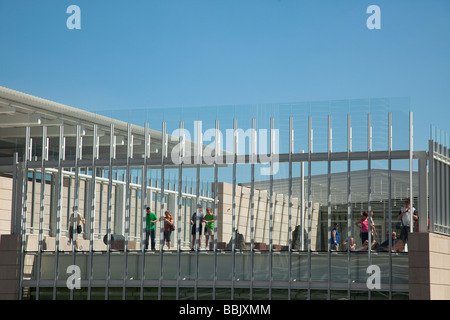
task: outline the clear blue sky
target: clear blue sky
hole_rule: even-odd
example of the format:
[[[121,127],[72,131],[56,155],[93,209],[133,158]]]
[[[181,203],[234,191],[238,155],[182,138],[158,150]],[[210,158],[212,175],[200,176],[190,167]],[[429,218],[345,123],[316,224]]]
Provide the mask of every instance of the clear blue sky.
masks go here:
[[[450,133],[450,1],[446,0],[387,0],[321,0],[157,0],[109,1],[53,0],[0,0],[0,85],[16,90],[90,111],[114,109],[125,110],[148,108],[191,107],[336,100],[405,97],[409,102],[406,107],[414,112],[415,148],[425,150],[431,123]],[[367,7],[374,4],[381,8],[381,30],[370,30],[366,27]],[[66,27],[67,7],[73,4],[81,8],[81,30],[70,30]],[[226,116],[216,107],[215,115]]]

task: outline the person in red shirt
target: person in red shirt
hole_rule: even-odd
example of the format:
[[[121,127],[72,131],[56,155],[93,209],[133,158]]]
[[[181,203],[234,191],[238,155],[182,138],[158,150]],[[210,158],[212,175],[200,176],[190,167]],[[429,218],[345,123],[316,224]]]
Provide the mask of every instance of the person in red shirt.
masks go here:
[[[367,211],[363,211],[363,216],[361,220],[355,223],[355,226],[359,227],[361,230],[361,238],[363,245],[367,239],[368,242],[369,222],[370,221],[368,217],[369,215]],[[371,230],[375,229],[374,228],[373,224],[371,222]]]

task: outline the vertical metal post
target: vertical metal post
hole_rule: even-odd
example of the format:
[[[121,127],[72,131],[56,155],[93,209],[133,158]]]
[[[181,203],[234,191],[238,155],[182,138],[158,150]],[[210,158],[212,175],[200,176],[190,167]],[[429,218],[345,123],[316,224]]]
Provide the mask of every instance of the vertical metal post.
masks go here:
[[[188,199],[191,206],[191,199],[187,197],[185,197],[184,213],[185,221],[186,221],[184,231],[183,241],[189,245],[190,247],[190,235],[191,233],[189,229],[189,225],[188,221],[190,220],[190,216],[188,214]],[[184,192],[187,193],[188,187],[186,184],[184,187]]]
[[[198,287],[199,265],[199,260],[200,240],[201,235],[200,232],[200,225],[201,227],[199,208],[197,207],[201,204],[200,201],[200,171],[202,160],[202,122],[197,120],[196,141],[197,148],[196,153],[196,201],[195,205],[196,213],[196,218],[194,222],[196,226],[196,239],[195,248],[196,246],[195,257],[196,262],[195,271],[195,278],[194,297],[196,301],[198,298]]]
[[[439,159],[437,162],[436,178],[437,186],[437,191],[436,195],[437,199],[437,208],[436,206],[438,216],[439,232],[442,232],[445,221],[445,216],[444,199],[447,195],[444,193],[445,189],[444,188],[444,176],[445,164]],[[436,144],[436,148],[440,158],[443,155],[442,135],[442,131],[440,134],[441,138]],[[411,233],[413,229],[410,223],[411,228],[409,229]]]
[[[13,155],[12,169],[13,171],[12,190],[11,213],[12,213],[11,218],[11,226],[10,230],[11,234],[20,234],[20,219],[18,213],[17,205],[19,204],[18,197],[18,186],[20,182],[20,178],[18,175],[19,171],[20,171],[18,167],[19,163],[18,152],[16,151]]]
[[[312,163],[311,158],[313,150],[313,135],[312,122],[312,118],[310,115],[308,118],[308,237],[307,241],[308,259],[308,299],[311,300],[311,287],[312,277],[311,262],[312,264],[311,257],[311,242],[312,220]]]
[[[232,265],[231,272],[232,278],[231,299],[234,300],[235,273],[235,252],[236,248],[235,244],[236,238],[236,229],[235,225],[236,211],[236,183],[237,165],[238,141],[237,125],[237,121],[238,120],[234,119],[233,124],[233,174],[232,181],[233,179],[232,198],[232,236],[231,240],[232,244],[231,249],[232,247]]]
[[[57,286],[59,263],[59,251],[60,247],[61,227],[61,219],[62,201],[63,181],[62,162],[65,158],[64,133],[64,127],[62,124],[59,128],[59,137],[58,160],[58,170],[57,193],[57,197],[56,220],[56,232],[55,255],[55,266],[53,290],[53,300],[56,300],[57,296]]]
[[[328,115],[328,140],[327,147],[328,145],[327,156],[327,221],[328,233],[327,231],[328,237],[327,245],[328,259],[328,293],[327,297],[329,301],[331,298],[331,238],[332,240],[331,229],[331,163],[332,141],[331,115]]]
[[[126,166],[126,185],[125,190],[126,194],[125,215],[125,225],[124,257],[123,282],[122,300],[126,300],[126,287],[128,275],[128,245],[130,229],[131,200],[130,178],[130,161],[133,156],[133,137],[131,133],[131,125],[129,122],[127,125],[127,143]]]
[[[31,228],[30,233],[32,234],[34,233],[35,221],[35,206],[36,200],[35,202],[36,190],[36,178],[37,180],[36,174],[37,176],[36,171],[38,171],[34,168],[32,171],[32,182],[31,199],[30,226]],[[30,159],[31,160],[32,160],[31,156]]]
[[[292,191],[293,179],[292,174],[293,172],[292,167],[293,163],[292,162],[292,158],[294,151],[294,137],[293,122],[293,118],[289,116],[289,179],[288,200],[289,204],[288,205],[288,274],[289,272],[288,278],[289,282],[288,291],[288,300],[292,299],[291,298],[291,294],[292,272]]]
[[[75,214],[79,209],[79,162],[81,159],[82,142],[81,141],[80,125],[76,125],[76,142],[75,149],[76,147],[75,158],[75,162],[74,195],[74,200],[72,213],[73,215],[73,230],[72,235],[73,233],[72,242],[72,265],[76,265],[76,244],[78,240],[77,225],[77,217]],[[70,292],[70,299],[73,300],[74,298],[74,292],[73,288]],[[70,221],[70,215],[69,218]]]
[[[450,172],[450,165],[447,161],[447,163],[445,163],[444,182],[444,186],[443,191],[445,196],[444,197],[445,202],[444,215],[445,218],[444,225],[447,229],[447,234],[449,233],[450,221],[450,200],[448,196],[450,191],[450,180],[449,176]],[[444,148],[444,152],[443,153],[448,160],[450,157],[450,152],[449,148],[445,146]],[[423,210],[421,216],[425,215],[425,213]],[[426,223],[422,223],[422,225],[426,225]],[[420,220],[419,222],[419,227],[420,225]],[[426,230],[426,228],[423,229]],[[419,215],[420,217],[420,212]]]
[[[256,135],[255,120],[253,117],[252,121],[251,142],[251,187],[250,200],[251,204],[250,236],[250,240],[251,244],[250,251],[251,256],[250,259],[250,300],[254,299],[253,298],[254,274],[254,260],[255,238],[254,240],[255,234],[255,205],[254,201],[255,181],[255,162],[257,162],[256,146]]]
[[[219,156],[221,156],[220,147],[220,137],[219,124],[219,120],[215,120],[215,141],[214,174],[214,209],[213,213],[214,219],[214,231],[213,229],[214,237],[214,242],[213,246],[214,254],[214,265],[213,286],[213,300],[217,299],[216,298],[217,271],[217,240],[218,206],[218,172]]]
[[[413,114],[411,111],[409,114],[409,190],[411,214],[410,215],[410,232],[414,232],[414,222],[413,218],[414,214],[413,209],[414,202],[413,183]]]
[[[446,221],[446,199],[448,195],[448,193],[446,193],[446,187],[445,189],[446,181],[446,163],[441,160],[440,162],[439,160],[440,172],[439,181],[440,181],[439,185],[439,189],[440,207],[439,206],[440,218],[441,232],[445,231]],[[445,153],[445,146],[443,145],[443,141],[441,140],[438,147],[439,149],[439,153],[441,157],[446,154]],[[412,218],[411,221],[413,221]],[[413,224],[412,222],[411,225]]]
[[[158,299],[161,300],[162,296],[161,286],[163,275],[163,257],[164,235],[164,215],[165,209],[164,211],[165,203],[165,161],[167,153],[167,145],[166,126],[166,122],[162,122],[162,132],[161,155],[161,184],[160,188],[161,192],[160,213],[160,237],[159,260],[159,272]]]
[[[134,227],[134,233],[136,241],[139,239],[139,234],[140,234],[138,230],[139,222],[139,201],[140,197],[139,192],[139,188],[137,187],[134,189],[135,193],[135,197],[134,222],[135,222]],[[135,179],[135,183],[137,186],[140,182],[139,181],[139,176],[136,176]]]
[[[392,244],[393,246],[392,239],[392,200],[391,196],[392,192],[392,161],[391,157],[392,145],[392,131],[391,114],[389,111],[388,116],[388,227],[389,233],[388,237],[389,241],[389,296],[390,301],[392,298],[392,288],[393,284],[392,273]]]
[[[68,197],[67,198],[67,213],[65,217],[66,219],[66,225],[69,226],[69,223],[71,211],[73,207],[71,196],[73,187],[72,185],[72,181],[73,179],[71,175],[70,174],[68,178],[69,178],[67,190]]]
[[[274,142],[274,121],[272,117],[270,120],[270,193],[270,197],[269,230],[269,270],[270,274],[269,281],[269,299],[270,301],[272,298],[273,272],[273,237],[274,215],[273,190],[273,176],[274,172],[273,169],[274,147],[275,149]]]
[[[351,115],[348,113],[347,120],[347,238],[350,242],[351,234],[351,230],[352,226],[351,225],[352,221],[351,216],[352,211],[351,204],[351,162],[352,140]],[[347,251],[347,262],[348,268],[347,274],[348,296],[349,301],[351,296],[350,294],[351,288],[351,269],[350,246],[348,246]]]
[[[37,281],[36,290],[36,300],[39,300],[40,292],[41,265],[42,261],[43,241],[44,214],[45,204],[44,205],[45,197],[45,190],[46,178],[45,171],[46,151],[48,147],[47,136],[47,127],[43,125],[42,130],[42,137],[41,174],[40,197],[39,225],[38,251],[37,271],[36,276],[36,283]]]
[[[25,130],[25,145],[24,156],[22,167],[22,200],[21,223],[21,256],[20,271],[19,288],[20,292],[19,295],[19,299],[22,300],[23,298],[23,286],[24,264],[25,258],[26,240],[27,206],[28,175],[28,162],[31,158],[32,142],[30,135],[30,128],[28,125]]]
[[[427,152],[419,152],[419,161],[418,159],[419,165],[419,190],[418,194],[419,194],[418,202],[419,206],[418,210],[419,214],[419,232],[428,232],[428,226],[429,222],[428,217],[429,217],[428,202],[429,204],[428,197],[428,187],[427,174],[428,176],[427,167],[427,161],[428,159]],[[447,193],[449,189],[448,184],[449,182],[447,178]],[[447,165],[447,177],[449,173]],[[449,212],[448,208],[446,212]],[[448,200],[447,203],[448,206]]]
[[[110,268],[111,260],[110,262],[111,254],[111,225],[112,203],[112,195],[113,181],[112,183],[113,175],[113,159],[115,159],[115,143],[114,124],[110,124],[110,143],[109,166],[109,176],[108,187],[107,210],[107,245],[106,252],[107,250],[106,272],[105,295],[105,300],[108,300],[109,292],[110,272]]]
[[[98,228],[98,232],[101,233],[102,233],[102,229],[103,227],[102,223],[103,215],[103,203],[104,187],[104,183],[102,182],[100,182],[99,191],[99,211],[98,209],[99,214],[98,221],[99,221]],[[102,167],[101,171],[100,176],[103,177],[104,170]]]
[[[300,212],[300,233],[301,231],[300,240],[300,245],[299,250],[302,251],[304,250],[304,224],[305,208],[304,183],[305,179],[304,174],[304,162],[302,161],[300,165],[301,165],[300,170]],[[302,150],[302,155],[304,152],[304,150]]]
[[[178,209],[177,234],[178,232],[177,241],[177,276],[176,295],[176,299],[179,300],[180,298],[179,292],[181,277],[181,232],[182,210],[182,168],[183,170],[182,164],[185,154],[184,127],[183,129],[184,124],[183,121],[180,121],[179,136],[179,152],[178,157],[179,155],[178,189]],[[187,219],[184,221],[187,223]]]
[[[434,147],[434,141],[429,139],[428,148],[428,161],[429,165],[428,182],[428,194],[430,195],[429,206],[430,231],[434,233],[435,227],[435,218],[436,220],[435,213],[435,194],[436,190],[435,185],[435,172]]]
[[[436,193],[434,194],[435,202],[435,214],[437,226],[438,230],[435,230],[440,232],[443,220],[442,209],[442,172],[443,164],[438,157],[435,162],[435,169],[434,171],[435,175],[434,179],[435,183],[435,189]],[[442,147],[438,140],[435,143],[435,149],[439,156],[442,150]]]
[[[99,157],[99,144],[98,129],[96,124],[94,124],[93,129],[93,135],[92,140],[93,144],[92,151],[92,160],[91,167],[92,165],[91,178],[91,187],[90,194],[91,192],[90,217],[90,240],[89,251],[88,284],[88,300],[90,300],[92,292],[93,268],[93,262],[94,240],[94,228],[96,212],[96,161]]]
[[[368,116],[367,129],[368,130],[367,137],[367,143],[368,171],[367,169],[368,175],[368,213],[369,217],[368,226],[368,237],[369,241],[368,248],[368,266],[372,265],[371,264],[371,260],[372,236],[372,214],[371,216],[372,209],[371,205],[372,187],[371,163],[372,141],[371,114],[369,112]],[[368,289],[368,299],[371,300],[371,291],[372,290]]]
[[[141,185],[141,215],[142,213],[141,222],[141,270],[140,299],[143,300],[144,298],[145,267],[145,258],[146,236],[146,217],[147,195],[147,183],[148,167],[148,163],[150,156],[150,147],[151,139],[149,133],[148,122],[145,122],[144,131],[144,160]],[[150,197],[150,202],[152,200]]]

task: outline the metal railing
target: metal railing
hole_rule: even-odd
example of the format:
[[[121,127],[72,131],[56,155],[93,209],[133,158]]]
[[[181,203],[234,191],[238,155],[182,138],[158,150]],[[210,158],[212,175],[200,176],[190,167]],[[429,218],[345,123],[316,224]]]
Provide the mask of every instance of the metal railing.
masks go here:
[[[312,246],[313,226],[312,163],[327,163],[327,217],[326,238],[331,239],[332,224],[331,181],[331,164],[337,162],[346,163],[347,172],[345,184],[347,200],[347,239],[353,237],[352,230],[355,222],[352,205],[352,163],[362,161],[367,163],[367,181],[368,191],[365,205],[368,212],[372,212],[372,161],[385,160],[388,164],[387,202],[389,207],[389,234],[392,233],[392,211],[391,164],[393,160],[409,160],[409,195],[412,203],[413,187],[412,178],[414,153],[412,149],[412,113],[410,113],[409,150],[392,150],[392,132],[391,115],[388,116],[388,150],[373,152],[371,116],[367,116],[367,151],[353,151],[351,116],[347,116],[347,151],[332,152],[332,139],[331,116],[328,117],[327,152],[313,153],[313,132],[311,116],[308,120],[308,152],[294,151],[294,119],[289,117],[289,152],[281,155],[278,151],[279,137],[271,119],[267,145],[264,153],[257,153],[256,123],[252,120],[249,154],[239,154],[240,137],[236,119],[233,123],[231,150],[221,152],[219,121],[216,120],[213,132],[216,138],[211,152],[203,145],[201,124],[197,128],[194,154],[188,154],[184,148],[183,123],[180,122],[178,149],[169,150],[165,122],[162,123],[161,150],[157,157],[150,157],[150,137],[147,123],[144,132],[144,149],[142,154],[133,154],[133,140],[129,125],[126,158],[116,158],[114,124],[110,128],[109,159],[99,159],[98,133],[95,125],[92,140],[92,159],[84,160],[81,154],[81,134],[78,126],[76,138],[76,156],[74,160],[64,160],[64,127],[60,128],[58,161],[50,161],[46,158],[48,143],[45,126],[42,132],[43,153],[40,160],[31,160],[31,140],[29,127],[26,132],[26,151],[23,161],[18,166],[16,177],[21,177],[21,216],[22,243],[21,288],[36,286],[36,299],[40,296],[39,288],[49,286],[49,280],[42,279],[43,253],[44,187],[41,183],[40,201],[39,238],[36,256],[36,276],[34,280],[26,280],[23,273],[26,255],[27,197],[28,169],[40,168],[41,172],[51,169],[57,172],[54,197],[56,212],[56,223],[61,224],[63,177],[63,167],[74,168],[74,187],[73,204],[77,210],[80,202],[80,167],[89,168],[91,175],[89,211],[93,213],[97,211],[95,184],[98,179],[96,172],[99,167],[104,167],[108,173],[107,181],[106,230],[107,237],[105,254],[106,274],[102,280],[94,279],[95,259],[92,240],[86,258],[87,269],[85,285],[89,288],[87,296],[90,300],[93,286],[101,286],[102,281],[105,289],[105,299],[109,298],[109,288],[122,287],[124,300],[128,285],[140,287],[140,298],[144,300],[144,288],[148,286],[158,287],[158,298],[162,299],[162,287],[176,287],[176,298],[184,285],[182,267],[191,269],[190,284],[194,289],[194,298],[198,298],[198,289],[206,286],[212,287],[214,299],[216,288],[231,287],[231,299],[235,298],[235,289],[245,287],[249,289],[249,299],[253,298],[255,288],[267,288],[269,298],[274,288],[287,288],[289,299],[293,289],[306,289],[309,297],[314,289],[326,289],[330,300],[332,290],[346,290],[349,300],[353,289],[367,291],[370,300],[372,289],[364,285],[355,286],[352,282],[353,276],[351,269],[353,253],[349,247],[342,253],[347,263],[347,273],[337,281],[333,276],[333,256],[331,244],[327,241],[326,257],[320,264],[327,271],[326,284],[314,280],[314,270],[317,260]],[[217,272],[222,267],[218,247],[218,214],[214,215],[214,241],[212,253],[208,253],[212,274],[209,282],[204,283],[201,277],[203,254],[198,251],[184,253],[181,247],[181,225],[177,227],[178,243],[175,258],[171,259],[175,272],[170,280],[165,279],[164,272],[166,255],[160,238],[159,254],[146,252],[142,240],[139,254],[132,256],[128,247],[128,241],[130,237],[131,199],[130,189],[133,183],[129,173],[132,167],[141,167],[143,177],[147,177],[150,166],[159,168],[161,176],[160,194],[167,194],[164,181],[166,168],[178,169],[178,184],[174,218],[178,221],[182,220],[182,197],[183,171],[187,163],[196,173],[195,204],[201,203],[200,180],[202,168],[209,167],[214,168],[214,198],[208,199],[215,213],[219,212],[218,187],[220,166],[232,166],[231,248],[227,262],[230,274],[224,281]],[[261,269],[256,258],[260,253],[255,247],[256,230],[254,224],[258,213],[255,209],[255,166],[260,164],[268,165],[267,172],[269,179],[269,209],[267,218],[269,234],[268,250],[265,259],[268,274],[266,279],[258,279],[255,273]],[[299,285],[293,275],[294,262],[297,258],[293,244],[293,200],[292,185],[294,164],[300,164],[303,178],[303,164],[307,165],[307,189],[298,196],[301,207],[300,228],[305,230],[307,235],[302,263],[306,269],[303,282]],[[274,176],[279,164],[289,165],[288,185],[288,227],[284,235],[288,239],[284,259],[280,259],[274,240],[274,225],[280,217],[274,206]],[[250,240],[248,253],[244,261],[237,245],[237,168],[240,164],[249,169],[251,178],[249,206]],[[125,203],[123,215],[124,250],[118,257],[111,247],[111,236],[113,232],[113,170],[120,166],[125,172]],[[400,290],[393,281],[393,243],[390,239],[385,255],[387,262],[383,264],[386,269],[382,290],[389,292],[390,299],[394,290]],[[53,298],[56,298],[57,289],[65,286],[59,266],[59,249],[57,241],[54,261]],[[149,259],[154,262],[159,258],[155,277],[150,282],[147,277]],[[365,263],[358,266],[363,270],[373,264],[375,252],[367,249]],[[245,282],[240,280],[238,264],[245,262],[248,266]],[[79,258],[87,253],[77,253],[74,240],[72,248],[72,264],[76,265]],[[138,281],[130,279],[130,262],[139,270]],[[122,280],[113,279],[112,269],[117,273],[117,263],[122,263]],[[277,268],[281,262],[288,275],[285,279],[278,279]],[[145,215],[141,214],[140,224],[141,240],[145,237]],[[147,192],[143,192],[141,196],[141,209],[148,204]],[[143,178],[141,184],[133,186],[147,191],[148,179]],[[90,214],[90,234],[94,234],[94,214]],[[161,197],[160,212],[165,211],[165,198]],[[61,235],[61,229],[58,225],[56,235],[57,240]],[[197,219],[197,242],[199,246],[199,223]],[[369,224],[368,242],[373,242]],[[159,225],[161,236],[163,232],[163,222]],[[423,203],[423,193],[418,200]]]
[[[441,234],[450,235],[450,155],[449,148],[443,144],[429,139],[429,164],[428,185],[430,198],[429,201],[430,232],[441,233]]]

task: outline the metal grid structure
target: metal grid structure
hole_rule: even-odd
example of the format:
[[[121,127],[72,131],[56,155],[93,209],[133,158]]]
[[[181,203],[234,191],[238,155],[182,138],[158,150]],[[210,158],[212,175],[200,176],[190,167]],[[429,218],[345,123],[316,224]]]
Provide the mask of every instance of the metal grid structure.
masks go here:
[[[94,280],[93,273],[98,271],[96,253],[93,247],[94,214],[90,214],[90,243],[88,252],[77,252],[74,241],[72,247],[71,262],[74,266],[83,258],[88,267],[82,286],[88,288],[87,298],[91,299],[92,287],[105,288],[104,298],[109,299],[111,288],[122,288],[122,298],[126,300],[128,287],[140,288],[140,299],[144,299],[144,288],[155,287],[158,291],[157,298],[162,299],[164,288],[175,288],[177,300],[183,288],[194,287],[194,299],[198,299],[198,288],[212,287],[212,297],[216,299],[216,291],[221,288],[231,288],[231,299],[235,299],[235,292],[243,288],[249,288],[249,298],[253,300],[255,289],[268,289],[268,299],[274,296],[274,289],[287,288],[289,300],[294,290],[306,290],[309,300],[313,290],[327,290],[327,298],[331,298],[332,290],[347,290],[347,298],[351,297],[352,290],[367,291],[369,299],[372,291],[364,283],[353,284],[355,274],[352,270],[355,258],[349,247],[345,253],[339,253],[344,272],[339,279],[333,278],[332,271],[336,270],[332,263],[334,257],[329,242],[325,261],[318,258],[311,248],[312,180],[311,165],[315,162],[328,163],[328,224],[327,233],[331,236],[331,163],[338,161],[347,163],[347,238],[351,238],[352,210],[352,186],[351,181],[352,161],[367,161],[368,175],[367,212],[371,211],[372,191],[371,162],[375,160],[388,160],[388,202],[391,206],[391,160],[409,159],[409,190],[412,195],[413,158],[423,159],[423,153],[412,151],[412,112],[410,118],[410,150],[392,150],[392,134],[391,115],[389,114],[388,136],[389,146],[386,151],[372,151],[372,130],[370,113],[367,118],[367,151],[352,151],[352,136],[351,115],[347,119],[347,152],[332,152],[331,116],[328,117],[328,151],[314,154],[311,116],[308,120],[308,149],[306,153],[294,150],[294,119],[289,117],[289,153],[277,154],[274,123],[271,118],[268,155],[257,154],[255,130],[255,120],[252,121],[251,149],[248,155],[238,155],[237,121],[233,125],[233,153],[221,154],[218,138],[215,143],[213,163],[205,163],[203,154],[201,126],[198,126],[197,141],[192,142],[194,153],[187,155],[183,134],[178,137],[180,147],[174,157],[173,150],[169,150],[165,122],[162,123],[160,152],[158,158],[150,154],[151,137],[147,123],[144,128],[144,148],[141,154],[133,153],[133,138],[130,124],[128,128],[126,156],[117,159],[114,123],[110,127],[109,155],[106,159],[99,156],[99,142],[96,125],[93,130],[91,155],[84,160],[82,153],[80,127],[76,126],[75,157],[69,160],[65,160],[64,141],[64,126],[60,126],[56,161],[48,159],[47,126],[42,127],[42,151],[40,159],[32,158],[32,141],[30,127],[26,128],[24,157],[20,162],[16,154],[15,178],[15,196],[20,196],[21,206],[16,206],[18,228],[22,236],[21,288],[36,288],[36,298],[39,299],[41,288],[53,287],[53,298],[57,299],[57,288],[66,288],[66,280],[60,269],[61,259],[68,255],[59,251],[59,246],[64,168],[70,168],[75,177],[74,197],[73,201],[75,209],[79,207],[79,182],[80,168],[87,168],[91,175],[89,211],[96,212],[95,184],[98,168],[105,168],[107,173],[107,207],[106,250],[103,254],[107,273],[102,280]],[[138,167],[142,172],[141,184],[133,187],[148,189],[147,172],[152,167],[160,168],[161,175],[160,195],[168,194],[164,181],[166,167],[178,168],[178,193],[176,207],[177,222],[182,220],[182,200],[185,196],[182,191],[182,173],[187,161],[196,171],[196,189],[194,195],[196,204],[203,200],[210,202],[216,213],[218,206],[218,171],[220,166],[228,165],[233,167],[232,242],[231,252],[224,253],[217,250],[217,237],[214,238],[214,250],[210,253],[182,251],[180,225],[176,230],[178,234],[176,258],[163,251],[162,245],[157,253],[147,252],[142,241],[140,251],[131,253],[128,247],[130,235],[131,167]],[[25,262],[27,255],[27,197],[28,176],[31,169],[38,170],[42,173],[53,170],[57,172],[55,200],[56,204],[56,247],[53,255],[54,271],[53,279],[49,281],[42,279],[44,261],[48,260],[49,253],[43,249],[45,197],[45,184],[41,182],[38,249],[36,253],[35,275],[34,279],[24,279]],[[260,252],[255,249],[254,232],[255,213],[254,209],[255,165],[261,163],[261,159],[269,159],[270,173],[269,245],[262,261]],[[274,249],[272,233],[275,218],[273,192],[273,169],[275,163],[287,163],[289,167],[289,207],[288,246],[286,252],[278,252]],[[236,248],[236,208],[237,166],[243,164],[250,166],[251,174],[251,216],[250,223],[251,237],[250,250],[243,253]],[[293,168],[293,163],[300,163],[303,177],[303,164],[308,166],[308,187],[300,196],[306,219],[307,238],[305,250],[295,251],[293,247],[292,234],[293,228],[291,219]],[[124,220],[124,251],[118,254],[112,250],[112,194],[114,168],[122,168],[125,172],[126,202]],[[392,243],[389,240],[389,249],[385,256],[387,272],[382,288],[392,299],[392,293],[397,290],[402,291],[405,287],[394,282]],[[200,190],[201,168],[212,165],[214,169],[214,198],[202,198]],[[368,258],[355,273],[365,272],[367,266],[373,263],[373,253],[369,249],[365,256],[358,255],[358,263]],[[205,280],[200,273],[201,266],[208,258],[212,269],[212,277]],[[315,279],[314,270],[318,265],[327,270],[326,284]],[[167,267],[168,260],[176,272],[171,279],[165,279],[163,270]],[[152,269],[158,274],[149,280],[146,274],[149,261],[153,262]],[[138,268],[138,280],[130,278],[130,263]],[[300,264],[306,271],[300,282],[293,275],[294,269],[299,273]],[[288,276],[280,277],[275,271],[281,263]],[[427,196],[425,191],[418,196],[422,209],[426,202]],[[144,239],[145,217],[142,213],[140,239]],[[141,196],[141,209],[148,203],[147,193],[143,192]],[[112,278],[112,272],[119,267],[123,272],[119,278]],[[182,265],[186,268],[187,263],[191,279],[185,280]],[[160,213],[165,209],[165,197],[161,196]],[[419,165],[419,179],[423,179],[423,165]],[[225,263],[227,276],[219,275]],[[215,120],[216,137],[219,130],[219,121]],[[217,233],[217,215],[214,215],[215,233]],[[70,290],[70,299],[74,297],[74,290]],[[180,122],[180,133],[184,123]],[[266,273],[262,278],[258,272]],[[161,222],[160,233],[164,229]],[[389,214],[389,227],[392,222]],[[239,274],[246,279],[241,281]]]
[[[450,170],[450,153],[448,147],[444,144],[433,140],[429,140],[429,163],[428,184],[430,199],[429,203],[430,219],[430,231],[446,235],[450,235]]]

